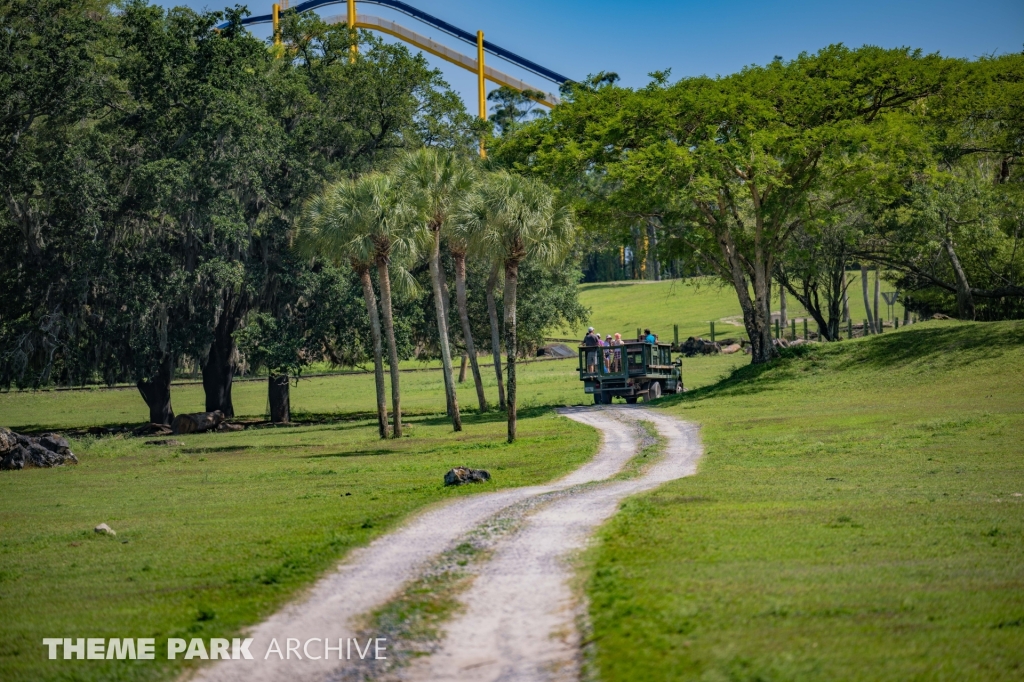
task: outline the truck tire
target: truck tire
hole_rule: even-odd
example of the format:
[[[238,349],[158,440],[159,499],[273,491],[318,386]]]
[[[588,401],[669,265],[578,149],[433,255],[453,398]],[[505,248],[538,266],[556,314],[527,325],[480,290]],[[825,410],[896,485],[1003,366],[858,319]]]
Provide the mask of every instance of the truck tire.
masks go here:
[[[595,391],[593,395],[594,400],[594,404],[597,405],[603,404],[604,400],[603,399],[603,393],[600,391]]]
[[[649,400],[654,400],[660,398],[662,394],[661,383],[656,381],[651,383],[648,392]]]
[[[637,396],[629,396],[625,397],[627,404],[636,404],[637,402]]]

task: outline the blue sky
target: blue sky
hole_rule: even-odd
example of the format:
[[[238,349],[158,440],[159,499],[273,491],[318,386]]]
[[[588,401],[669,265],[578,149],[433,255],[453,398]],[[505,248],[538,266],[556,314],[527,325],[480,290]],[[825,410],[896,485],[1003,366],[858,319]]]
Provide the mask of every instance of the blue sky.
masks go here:
[[[1024,0],[889,0],[855,0],[846,2],[799,0],[668,1],[656,0],[612,3],[604,0],[520,0],[511,3],[461,0],[405,0],[411,4],[468,31],[483,30],[490,41],[576,80],[603,70],[619,73],[623,85],[642,86],[651,71],[671,68],[673,77],[732,73],[751,63],[765,64],[778,54],[786,59],[839,41],[848,45],[910,46],[959,58],[1024,50]],[[472,55],[474,48],[377,5],[360,4],[357,11],[396,20],[410,28]],[[429,56],[454,88],[463,93],[471,110],[475,110],[475,76]],[[552,86],[537,77],[491,57],[489,64],[549,91]],[[164,7],[185,4],[197,9],[216,9],[239,0],[162,0]],[[246,2],[253,15],[270,12],[271,0]],[[323,16],[345,13],[344,4],[320,9]],[[269,36],[269,27],[259,26],[253,32]]]

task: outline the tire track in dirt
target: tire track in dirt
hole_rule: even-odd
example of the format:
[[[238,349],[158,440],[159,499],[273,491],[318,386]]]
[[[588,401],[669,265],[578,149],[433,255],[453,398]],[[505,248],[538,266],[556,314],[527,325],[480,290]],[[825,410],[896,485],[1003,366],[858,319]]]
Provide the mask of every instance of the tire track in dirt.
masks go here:
[[[315,583],[307,594],[244,633],[254,639],[250,647],[254,660],[222,660],[197,671],[190,679],[208,682],[275,682],[279,680],[322,680],[345,675],[346,669],[365,668],[346,660],[302,657],[283,660],[274,655],[263,657],[274,638],[284,651],[288,637],[303,642],[315,638],[339,639],[354,636],[359,630],[359,618],[395,598],[406,584],[417,578],[434,560],[472,530],[507,507],[536,496],[569,489],[614,476],[637,452],[636,428],[619,417],[643,412],[643,418],[658,423],[656,416],[643,409],[603,407],[594,408],[569,408],[560,412],[567,417],[597,428],[602,433],[602,446],[592,461],[553,483],[468,496],[425,510],[395,531],[376,539],[364,548],[354,550],[338,568]],[[664,468],[660,463],[639,479],[628,482],[633,490],[639,481],[653,480],[651,476]],[[556,582],[567,575],[567,568],[558,568]],[[315,644],[309,654],[322,654]],[[604,513],[604,506],[596,505],[595,512]],[[614,501],[604,517],[614,512]],[[570,504],[565,513],[574,514]],[[433,657],[440,661],[451,657]]]
[[[665,440],[663,457],[635,478],[579,488],[557,496],[525,518],[519,531],[499,545],[492,558],[479,570],[472,588],[461,597],[466,610],[445,628],[446,633],[435,654],[420,659],[398,675],[408,681],[503,681],[577,680],[580,673],[580,639],[576,624],[582,608],[570,587],[572,572],[569,556],[583,548],[593,531],[616,511],[620,502],[626,497],[695,473],[702,452],[697,426],[647,409],[609,407],[563,413],[568,417],[599,429],[605,437],[604,450],[635,428],[629,422],[650,421]]]

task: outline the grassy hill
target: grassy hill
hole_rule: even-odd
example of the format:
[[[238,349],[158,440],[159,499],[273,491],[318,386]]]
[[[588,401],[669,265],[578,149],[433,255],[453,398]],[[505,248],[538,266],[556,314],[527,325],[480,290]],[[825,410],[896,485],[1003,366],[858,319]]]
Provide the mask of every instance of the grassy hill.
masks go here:
[[[691,336],[709,337],[709,321],[716,321],[716,336],[745,336],[742,324],[742,314],[734,290],[711,278],[692,278],[657,282],[632,281],[584,284],[580,288],[580,301],[592,310],[590,324],[603,334],[622,333],[625,338],[635,335],[637,328],[651,328],[663,340],[672,340],[673,325],[678,325],[681,340]],[[850,273],[849,299],[851,316],[856,323],[866,318],[858,274]],[[808,314],[793,297],[788,296],[788,314],[790,319],[803,317]],[[774,293],[773,310],[778,310],[778,292]],[[583,336],[578,330],[562,330],[566,334]],[[896,313],[902,320],[903,308],[897,303]],[[879,301],[884,316],[884,300]],[[883,283],[882,291],[891,287]]]
[[[802,350],[769,367],[744,367],[719,384],[660,401],[659,408],[701,424],[706,453],[698,474],[627,502],[590,553],[587,589],[593,622],[594,661],[603,680],[1017,680],[1024,674],[1024,420],[1024,323],[963,324],[930,322],[882,336]]]

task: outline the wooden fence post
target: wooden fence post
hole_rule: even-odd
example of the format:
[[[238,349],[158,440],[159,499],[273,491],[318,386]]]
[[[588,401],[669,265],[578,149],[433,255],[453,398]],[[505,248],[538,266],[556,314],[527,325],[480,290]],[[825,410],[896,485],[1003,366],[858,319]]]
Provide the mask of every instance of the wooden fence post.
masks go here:
[[[848,340],[851,340],[853,337],[853,331],[852,318],[847,318],[848,326]]]
[[[866,318],[864,321],[864,332],[863,336],[866,336],[870,334],[870,331],[868,325],[868,321]]]
[[[714,321],[711,321],[710,323],[711,343],[715,342],[715,325]]]
[[[776,339],[780,338],[780,324],[779,319],[775,319],[775,337]]]
[[[796,325],[795,318],[791,320],[791,335],[793,340],[797,339]]]
[[[808,322],[806,318],[804,318],[803,323],[803,337],[806,342],[808,339]]]
[[[679,328],[678,323],[672,326],[674,326],[674,344],[678,349],[679,345]]]

